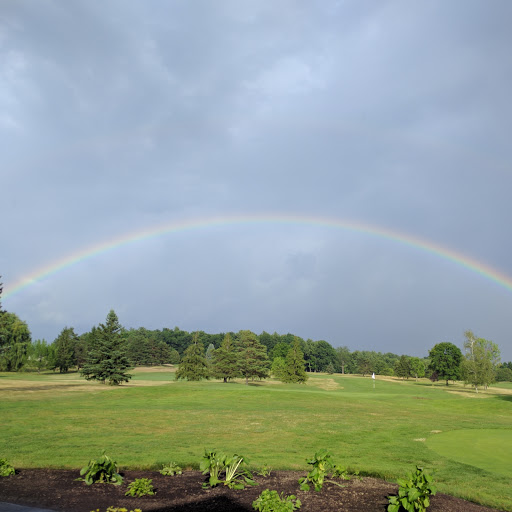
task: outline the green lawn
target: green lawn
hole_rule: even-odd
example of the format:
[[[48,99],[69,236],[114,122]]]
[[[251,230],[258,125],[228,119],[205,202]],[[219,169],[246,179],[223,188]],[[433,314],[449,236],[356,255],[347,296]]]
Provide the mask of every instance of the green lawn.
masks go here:
[[[267,464],[276,469],[306,469],[305,459],[321,448],[330,449],[336,461],[360,472],[393,480],[413,470],[417,463],[434,472],[441,491],[512,512],[511,476],[501,471],[511,460],[493,450],[490,466],[480,462],[490,451],[482,450],[475,461],[462,460],[441,446],[432,446],[447,433],[459,430],[481,429],[481,437],[490,439],[484,431],[510,430],[512,417],[512,395],[509,390],[495,388],[476,394],[468,388],[440,383],[377,380],[374,389],[372,379],[350,376],[313,375],[306,385],[286,385],[274,382],[264,382],[246,386],[241,383],[202,382],[198,383],[173,382],[171,372],[139,369],[129,384],[113,388],[81,379],[76,373],[62,375],[0,374],[0,415],[3,432],[0,444],[0,458],[6,458],[17,467],[42,467],[79,468],[104,450],[124,467],[154,468],[172,460],[186,467],[197,467],[205,447],[245,454],[255,467]],[[461,451],[473,449],[474,442],[461,440]]]

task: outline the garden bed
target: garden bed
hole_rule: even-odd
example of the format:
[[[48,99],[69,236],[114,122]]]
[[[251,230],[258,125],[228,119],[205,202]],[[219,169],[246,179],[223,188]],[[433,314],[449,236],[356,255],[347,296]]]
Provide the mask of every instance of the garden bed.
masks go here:
[[[24,469],[17,471],[16,475],[0,478],[0,501],[49,509],[61,512],[88,512],[99,509],[104,512],[108,506],[126,507],[129,511],[139,507],[144,512],[232,512],[253,511],[252,503],[264,489],[273,489],[286,494],[295,494],[302,502],[301,512],[342,511],[385,511],[388,503],[387,496],[397,492],[398,485],[373,478],[354,479],[342,482],[343,488],[327,482],[321,492],[299,490],[298,477],[305,476],[305,472],[275,471],[268,477],[255,477],[259,485],[241,490],[233,490],[223,486],[206,490],[201,487],[205,477],[198,471],[189,471],[177,476],[163,476],[155,471],[125,471],[123,485],[101,484],[86,485],[77,479],[79,470]],[[497,510],[477,505],[448,495],[438,493],[431,501],[429,512],[491,512]],[[126,497],[127,485],[137,478],[151,478],[157,494],[140,498]]]

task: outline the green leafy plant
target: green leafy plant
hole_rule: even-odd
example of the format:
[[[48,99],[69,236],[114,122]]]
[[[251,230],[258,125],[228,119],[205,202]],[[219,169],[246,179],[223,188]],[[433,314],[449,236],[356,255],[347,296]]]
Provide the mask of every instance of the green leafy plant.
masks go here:
[[[406,478],[398,480],[399,487],[398,492],[398,496],[389,496],[388,512],[398,512],[402,509],[408,512],[423,512],[430,506],[430,496],[435,495],[437,491],[433,483],[433,477],[425,471],[420,466],[416,466],[416,471]]]
[[[333,478],[338,478],[344,480],[350,480],[354,477],[360,479],[358,470],[354,471],[349,471],[347,467],[336,465],[335,464],[334,469],[332,475]]]
[[[248,460],[243,456],[235,454],[234,455],[225,459],[225,485],[234,489],[243,489],[246,484],[251,485],[256,485],[252,475],[247,469],[240,467],[245,464],[248,464]]]
[[[301,501],[293,495],[287,496],[279,495],[278,491],[266,489],[260,495],[252,504],[254,509],[259,512],[292,512],[299,509],[301,506]]]
[[[155,493],[152,483],[152,479],[143,478],[136,479],[128,485],[128,489],[125,495],[128,496],[140,497],[148,495],[154,495]]]
[[[118,472],[117,463],[109,457],[103,452],[103,455],[99,459],[89,461],[88,465],[81,469],[80,475],[84,477],[79,480],[84,480],[87,485],[90,485],[94,483],[112,483],[116,485],[121,485],[123,480],[122,476]]]
[[[15,470],[13,466],[5,459],[0,459],[0,476],[5,477],[15,474]]]
[[[270,476],[272,469],[271,467],[266,464],[265,464],[257,471],[257,475],[264,477],[266,477]]]
[[[306,462],[310,465],[313,466],[306,476],[299,479],[300,489],[304,491],[310,491],[310,484],[314,484],[315,491],[319,491],[322,489],[325,478],[330,470],[335,469],[332,460],[332,455],[327,450],[323,449],[315,453],[314,458]]]
[[[243,489],[246,484],[255,485],[251,472],[241,466],[248,463],[247,459],[243,456],[235,454],[231,456],[227,456],[224,454],[206,450],[200,463],[200,469],[204,475],[209,475],[208,481],[203,484],[204,488],[217,486],[221,483],[235,489]],[[224,475],[224,481],[222,478]]]
[[[162,469],[158,471],[163,475],[168,476],[181,475],[182,473],[182,468],[174,462],[170,462],[170,463],[166,465],[164,464],[162,468]]]
[[[220,483],[221,483],[220,476],[225,466],[224,462],[225,456],[214,451],[209,451],[205,450],[205,454],[204,454],[200,463],[200,469],[203,475],[209,475],[209,480],[203,484],[203,487],[214,487]]]

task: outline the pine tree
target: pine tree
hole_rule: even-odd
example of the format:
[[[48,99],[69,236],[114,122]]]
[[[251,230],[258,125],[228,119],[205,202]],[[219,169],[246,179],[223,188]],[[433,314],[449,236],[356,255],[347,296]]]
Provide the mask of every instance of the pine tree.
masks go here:
[[[117,316],[113,310],[110,310],[105,323],[101,325],[91,333],[89,348],[89,352],[87,360],[82,369],[81,374],[88,380],[98,380],[103,383],[107,382],[111,385],[118,385],[123,382],[128,382],[132,376],[125,371],[131,366],[126,354],[125,340],[121,336],[121,327]]]
[[[295,382],[305,383],[308,377],[305,368],[304,354],[301,349],[298,337],[294,337],[294,340],[287,354],[285,361],[285,367],[283,375],[281,379],[284,382],[297,383]]]
[[[240,374],[237,364],[237,354],[233,343],[231,339],[230,333],[227,333],[220,347],[213,351],[211,367],[212,371],[212,376],[215,378],[222,378],[225,383],[230,379],[238,377]]]
[[[260,343],[256,335],[250,331],[243,330],[238,333],[239,337],[238,346],[239,346],[238,361],[238,368],[242,376],[245,377],[247,386],[249,377],[253,379],[256,378],[264,378],[268,377],[270,363],[267,354],[267,348]]]
[[[198,381],[209,378],[209,371],[207,361],[204,352],[204,346],[198,342],[198,335],[197,331],[194,335],[192,344],[188,346],[184,353],[178,369],[175,374],[176,380],[184,379],[191,381]]]

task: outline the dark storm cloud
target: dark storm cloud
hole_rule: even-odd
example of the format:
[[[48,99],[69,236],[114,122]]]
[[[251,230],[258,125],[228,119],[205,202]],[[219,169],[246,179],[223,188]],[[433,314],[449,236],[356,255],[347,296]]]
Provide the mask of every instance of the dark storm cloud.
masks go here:
[[[252,212],[288,212],[359,220],[422,237],[512,274],[508,256],[512,248],[506,219],[510,218],[511,105],[509,99],[512,71],[509,56],[512,7],[507,0],[484,3],[327,1],[314,6],[308,2],[108,2],[5,1],[0,8],[0,115],[2,198],[0,210],[3,220],[0,268],[5,286],[41,266],[110,238],[172,220]],[[35,337],[54,338],[65,324],[83,330],[100,321],[113,306],[126,326],[173,327],[214,331],[242,329],[287,331],[348,346],[424,355],[436,341],[451,340],[460,344],[465,328],[496,341],[510,360],[510,292],[442,258],[367,235],[315,228],[272,224],[186,233],[120,249],[81,263],[3,301],[5,306],[27,320]]]

